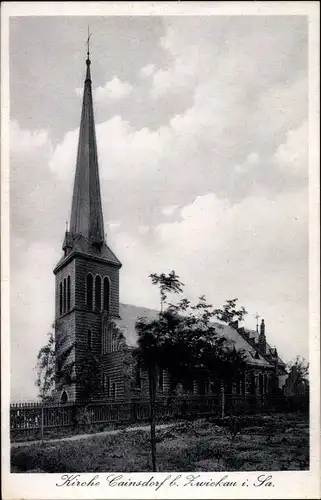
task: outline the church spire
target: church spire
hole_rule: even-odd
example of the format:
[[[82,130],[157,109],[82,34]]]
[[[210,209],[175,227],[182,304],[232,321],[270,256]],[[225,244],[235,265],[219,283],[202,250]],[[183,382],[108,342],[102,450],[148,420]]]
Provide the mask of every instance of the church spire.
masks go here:
[[[77,159],[73,193],[70,226],[69,232],[74,235],[81,235],[88,239],[90,243],[100,246],[105,242],[103,216],[101,200],[98,161],[93,106],[91,80],[89,43],[90,35],[88,32],[87,47],[86,72],[84,87],[82,109],[80,126]]]

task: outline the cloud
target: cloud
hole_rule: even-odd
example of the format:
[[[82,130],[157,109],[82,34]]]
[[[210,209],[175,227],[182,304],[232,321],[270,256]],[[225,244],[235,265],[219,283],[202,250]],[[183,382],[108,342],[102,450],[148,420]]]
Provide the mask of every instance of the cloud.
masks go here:
[[[138,227],[138,232],[140,235],[144,235],[148,233],[150,229],[148,226],[142,225]]]
[[[121,81],[118,77],[114,76],[111,80],[106,83],[104,87],[99,86],[95,89],[94,94],[94,98],[97,104],[103,103],[107,100],[119,100],[129,96],[133,90],[133,86],[127,82]]]
[[[213,18],[173,18],[164,21],[166,32],[160,40],[160,47],[169,54],[172,60],[171,64],[164,68],[160,68],[154,72],[151,93],[154,98],[159,98],[168,92],[174,93],[195,87],[200,82],[211,79],[218,84],[232,85],[251,93],[253,98],[259,89],[268,88],[274,80],[281,82],[289,75],[289,71],[296,71],[299,65],[306,65],[306,57],[307,37],[306,22],[302,17],[295,20],[288,18],[275,18],[266,23],[266,18],[251,17],[245,16],[236,20],[232,18],[223,19],[218,16]],[[260,56],[264,52],[264,59]]]
[[[22,129],[17,121],[13,120],[10,123],[10,153],[16,157],[23,157],[27,154],[31,154],[35,149],[40,148],[44,146],[50,146],[48,131],[43,129],[31,131],[27,129]]]
[[[59,180],[71,180],[73,177],[74,171],[76,164],[76,155],[79,133],[79,128],[67,132],[64,136],[62,141],[57,144],[50,159],[48,164],[50,169]]]
[[[48,168],[48,164],[53,153],[53,146],[47,130],[30,131],[21,127],[18,123],[13,121],[10,125],[10,210],[12,237],[23,238],[27,236],[32,240],[38,239],[50,231],[48,224],[51,215],[54,220],[55,214],[59,213],[59,208],[55,210],[57,193],[55,184]],[[42,220],[47,220],[47,224],[43,227]]]
[[[247,157],[243,163],[235,166],[235,172],[240,174],[244,173],[249,173],[255,168],[259,165],[259,155],[255,152],[251,152]]]
[[[118,221],[111,221],[109,222],[108,223],[108,227],[113,229],[116,228],[120,227],[121,225],[122,224]]]
[[[308,124],[305,120],[298,128],[287,131],[285,142],[279,145],[274,155],[273,159],[279,166],[289,174],[301,177],[305,180],[307,180],[308,174]]]
[[[141,78],[146,78],[151,77],[155,70],[155,65],[153,64],[149,64],[140,69],[139,74]]]
[[[166,216],[169,216],[173,214],[174,212],[178,207],[177,205],[171,205],[169,206],[164,206],[166,207],[162,208],[161,213]]]
[[[252,152],[248,155],[247,160],[247,162],[251,165],[257,165],[259,160],[259,157],[258,153],[254,152]]]
[[[288,131],[301,125],[307,116],[306,39],[306,27],[302,20],[284,19],[233,19],[176,18],[164,21],[165,32],[159,44],[169,57],[166,67],[145,66],[145,73],[152,71],[151,91],[163,96],[162,101],[151,101],[151,106],[161,106],[170,93],[175,96],[189,95],[188,105],[156,129],[134,127],[135,120],[127,120],[120,114],[101,122],[96,128],[104,198],[114,218],[119,219],[119,211],[128,212],[128,223],[148,225],[158,223],[162,208],[176,204],[183,205],[209,191],[215,192],[218,197],[237,201],[254,193],[290,189],[289,176],[284,172],[280,183],[280,168],[272,157],[278,147],[285,142]],[[52,171],[61,178],[72,179],[77,135],[75,131],[67,133],[57,148],[50,163]],[[121,208],[115,208],[119,193],[123,193]],[[114,183],[113,189],[108,189],[110,181]]]
[[[152,272],[163,272],[174,268],[186,285],[186,294],[195,301],[200,294],[205,294],[210,302],[217,306],[222,305],[225,300],[236,296],[249,312],[247,326],[255,327],[254,315],[257,309],[266,320],[269,343],[277,345],[280,352],[289,359],[299,352],[307,357],[306,341],[299,330],[307,328],[308,302],[308,264],[307,253],[308,210],[307,191],[299,191],[279,195],[274,199],[253,196],[233,206],[228,201],[218,199],[213,192],[196,198],[193,203],[180,209],[181,221],[159,224],[147,240],[138,234],[130,233],[120,233],[115,236],[113,243],[127,271],[122,276],[122,300],[128,303],[144,304],[153,307],[158,307],[158,295],[146,278]],[[291,332],[292,340],[290,344],[286,332]],[[134,282],[138,285],[133,289],[129,284]]]
[[[34,368],[36,364],[36,357],[39,350],[46,342],[46,334],[50,331],[54,318],[54,278],[52,271],[60,256],[60,252],[55,251],[51,244],[40,243],[36,242],[28,245],[25,240],[15,240],[15,250],[20,252],[24,257],[11,268],[10,298],[11,318],[10,334],[11,344],[11,363],[14,368],[11,372],[11,377],[12,398],[16,400],[23,400],[37,396],[37,389],[35,385],[36,375]]]
[[[252,108],[245,88],[229,88],[207,80],[197,85],[191,105],[180,114],[173,116],[167,123],[155,130],[144,128],[137,129],[121,116],[114,116],[96,127],[103,195],[109,215],[119,221],[126,214],[128,224],[148,226],[159,222],[162,210],[167,206],[187,204],[197,196],[212,190],[220,198],[227,198],[235,202],[255,193],[291,189],[292,175],[283,169],[280,177],[280,167],[274,158],[275,151],[285,142],[287,131],[305,120],[307,109],[304,104],[306,99],[306,81],[301,79],[290,84],[266,89],[257,97],[256,106]],[[71,185],[73,177],[78,136],[78,130],[67,132],[62,141],[57,145],[50,161],[51,170],[59,178]],[[274,99],[282,94],[280,102],[276,106]],[[301,167],[307,170],[307,161]],[[118,203],[121,195],[122,204]]]

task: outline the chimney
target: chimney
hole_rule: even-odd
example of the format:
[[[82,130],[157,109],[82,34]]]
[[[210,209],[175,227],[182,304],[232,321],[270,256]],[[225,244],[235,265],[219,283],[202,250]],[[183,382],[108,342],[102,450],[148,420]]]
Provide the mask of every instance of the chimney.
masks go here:
[[[263,318],[260,327],[260,331],[258,343],[258,347],[260,351],[264,354],[266,354],[266,344],[265,329],[265,325],[264,320]]]

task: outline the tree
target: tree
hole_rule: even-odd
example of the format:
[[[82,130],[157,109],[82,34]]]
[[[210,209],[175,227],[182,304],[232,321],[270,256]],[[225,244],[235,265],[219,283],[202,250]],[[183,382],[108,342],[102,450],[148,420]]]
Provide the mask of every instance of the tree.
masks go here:
[[[238,298],[236,298],[231,300],[227,300],[223,307],[214,311],[215,315],[219,320],[228,324],[236,323],[234,322],[238,321],[243,321],[244,317],[247,313],[244,307],[238,309],[236,306]]]
[[[75,342],[67,342],[67,334],[56,324],[56,334],[49,331],[47,343],[38,351],[36,367],[37,373],[36,384],[39,389],[39,397],[41,401],[48,402],[53,400],[56,382],[61,386],[69,386],[76,383],[79,385],[81,398],[85,400],[90,398],[90,397],[101,383],[100,368],[99,358],[92,353],[88,353],[82,362],[76,367],[73,354],[75,346]]]
[[[37,358],[37,362],[36,366],[37,374],[36,384],[39,389],[39,397],[42,402],[49,401],[53,399],[53,393],[55,382],[55,345],[54,336],[52,332],[47,333],[48,339],[47,343],[39,351]]]
[[[209,377],[221,380],[233,379],[237,371],[243,370],[245,365],[242,353],[235,350],[234,346],[223,337],[217,334],[213,320],[218,314],[227,321],[236,314],[240,317],[245,314],[244,308],[236,310],[236,299],[227,303],[228,307],[221,310],[214,309],[202,295],[194,306],[187,298],[181,299],[176,305],[168,303],[165,311],[163,306],[167,301],[167,295],[171,290],[171,284],[173,284],[174,293],[181,293],[183,285],[173,270],[169,276],[163,275],[150,275],[152,282],[160,287],[161,303],[161,312],[158,317],[153,320],[139,318],[136,323],[136,328],[138,335],[138,349],[136,354],[143,365],[148,371],[149,378],[151,413],[151,436],[153,471],[156,470],[155,424],[156,366],[166,370],[170,377],[171,387],[173,391],[179,382],[184,381],[191,383],[195,380],[199,382],[206,381]]]
[[[290,403],[293,410],[309,411],[309,363],[303,358],[297,356],[295,360],[291,362],[287,365],[288,372],[289,372],[284,389],[285,394],[290,397]]]
[[[46,402],[52,401],[54,398],[55,383],[57,379],[63,380],[66,385],[72,383],[73,371],[73,363],[70,359],[70,355],[74,347],[74,344],[69,344],[67,348],[63,347],[66,345],[66,334],[62,330],[58,330],[55,335],[52,331],[47,334],[48,339],[46,344],[39,350],[37,357],[36,370],[37,372],[36,385],[39,389],[39,397],[41,401]],[[55,329],[55,324],[53,324],[51,328]]]
[[[287,367],[289,372],[289,375],[287,383],[290,388],[290,391],[296,396],[305,395],[308,393],[309,385],[309,363],[303,358],[297,356],[295,360],[289,363]]]
[[[159,274],[153,273],[149,275],[154,285],[158,285],[160,290],[160,309],[162,313],[163,307],[166,302],[168,293],[173,293],[177,294],[182,292],[184,285],[179,279],[174,270],[173,270],[167,275],[163,273]]]
[[[307,383],[309,382],[309,364],[305,359],[298,356],[297,356],[294,361],[291,361],[288,365],[289,372],[290,371],[295,371],[298,382],[302,382]]]
[[[71,381],[78,384],[80,389],[80,399],[85,400],[89,400],[94,393],[101,387],[101,366],[99,357],[95,356],[91,353],[88,353],[87,355],[78,366],[77,371]]]
[[[167,276],[165,273],[159,274],[154,273],[149,276],[153,284],[159,286],[160,294],[160,313],[159,318],[154,321],[145,323],[143,318],[137,320],[136,327],[139,334],[139,338],[138,343],[139,347],[136,353],[139,364],[143,366],[147,371],[148,375],[149,389],[150,411],[151,439],[151,450],[153,471],[157,470],[156,461],[156,415],[155,411],[156,395],[156,366],[159,365],[160,348],[158,344],[158,337],[157,332],[162,323],[163,309],[166,302],[168,293],[172,293],[177,294],[182,292],[184,285],[179,278],[173,269]]]

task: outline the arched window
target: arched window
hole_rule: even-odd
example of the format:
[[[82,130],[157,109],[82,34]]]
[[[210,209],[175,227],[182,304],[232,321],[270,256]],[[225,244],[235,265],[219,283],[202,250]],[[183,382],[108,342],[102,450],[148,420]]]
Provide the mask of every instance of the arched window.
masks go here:
[[[91,330],[88,330],[87,335],[87,350],[90,351],[92,350],[92,334]]]
[[[262,395],[263,393],[263,376],[261,372],[259,375],[259,394]]]
[[[264,377],[264,394],[267,394],[268,392],[268,376],[265,372]]]
[[[107,329],[107,347],[106,352],[108,353],[112,352],[112,340],[113,334],[111,326],[111,324],[108,324]]]
[[[110,379],[105,373],[104,376],[104,390],[106,391],[107,397],[110,397]]]
[[[250,376],[250,382],[249,386],[250,394],[254,395],[256,392],[256,388],[255,377],[254,373],[251,373]]]
[[[135,384],[137,388],[141,388],[142,383],[141,372],[141,368],[138,366],[136,366],[135,375]]]
[[[63,282],[63,313],[67,312],[66,311],[66,277]]]
[[[63,403],[67,403],[68,401],[68,395],[66,391],[64,389],[61,395],[61,402]]]
[[[71,300],[71,279],[69,275],[68,274],[67,281],[67,308],[68,312],[70,310]]]
[[[101,278],[98,274],[95,279],[95,309],[99,311],[101,310]]]
[[[86,278],[86,306],[91,309],[93,308],[93,276],[90,274],[88,274]]]
[[[278,385],[277,384],[277,378],[275,374],[270,374],[269,381],[269,386],[268,390],[270,394],[274,394],[276,389],[277,389]]]
[[[62,361],[61,357],[57,357],[56,362],[56,373],[59,377],[61,375],[62,367]]]
[[[110,285],[109,278],[107,277],[104,278],[103,287],[103,310],[108,312],[109,310],[109,305],[110,289]]]
[[[242,379],[241,377],[242,383],[242,393],[243,395],[246,394],[246,376],[245,372],[241,375]]]
[[[63,286],[62,282],[60,282],[59,289],[59,305],[60,315],[62,315],[63,311]]]

